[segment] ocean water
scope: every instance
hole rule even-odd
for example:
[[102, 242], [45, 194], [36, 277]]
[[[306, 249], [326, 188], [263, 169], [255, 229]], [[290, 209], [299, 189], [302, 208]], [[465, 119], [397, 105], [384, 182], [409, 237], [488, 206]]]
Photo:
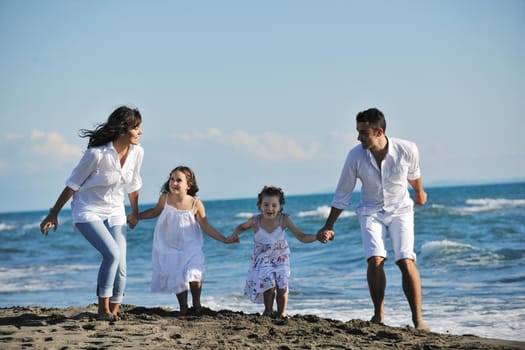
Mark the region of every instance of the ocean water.
[[[525, 183], [427, 188], [429, 199], [425, 207], [416, 207], [416, 250], [423, 288], [423, 311], [427, 324], [435, 332], [455, 334], [473, 334], [477, 336], [525, 341]], [[84, 306], [95, 302], [96, 277], [100, 260], [97, 252], [71, 226], [70, 211], [63, 210], [59, 218], [61, 227], [46, 238], [39, 231], [38, 226], [46, 211], [0, 213], [0, 307], [19, 305], [36, 305], [48, 307]], [[366, 280], [366, 269], [354, 204], [336, 222], [336, 239], [326, 245], [318, 243], [302, 244], [289, 234], [292, 270], [288, 314], [311, 314], [344, 321], [352, 319], [370, 319], [373, 313]], [[217, 310], [228, 309], [250, 313], [262, 312], [262, 305], [251, 303], [243, 294], [244, 280], [253, 248], [252, 233], [247, 231], [242, 235], [240, 244], [225, 245], [206, 236], [204, 246], [207, 272], [204, 279], [202, 298], [203, 305]], [[124, 303], [148, 306], [178, 307], [175, 295], [150, 294], [152, 234], [155, 223], [154, 219], [141, 222], [134, 230], [128, 230], [128, 286]], [[287, 196], [285, 210], [304, 232], [315, 233], [323, 224], [329, 212], [331, 193], [318, 195]], [[210, 223], [225, 235], [229, 235], [235, 226], [256, 212], [256, 196], [246, 199], [204, 201]], [[385, 265], [387, 280], [385, 322], [392, 326], [411, 325], [410, 311], [401, 287], [401, 274], [390, 258]], [[358, 201], [359, 193], [354, 193], [353, 204]], [[141, 209], [148, 208], [148, 204], [141, 204]]]

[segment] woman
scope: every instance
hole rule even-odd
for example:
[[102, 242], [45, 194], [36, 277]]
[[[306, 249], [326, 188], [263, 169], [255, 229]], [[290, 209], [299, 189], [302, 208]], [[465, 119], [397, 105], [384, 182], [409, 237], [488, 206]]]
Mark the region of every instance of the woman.
[[124, 293], [126, 282], [126, 231], [125, 192], [128, 195], [132, 211], [129, 217], [131, 228], [136, 224], [138, 211], [138, 192], [142, 185], [140, 173], [144, 150], [139, 144], [139, 137], [142, 133], [141, 125], [142, 119], [140, 112], [122, 105], [110, 115], [106, 123], [100, 124], [93, 130], [81, 129], [80, 136], [89, 138], [88, 147], [80, 161], [66, 181], [66, 186], [44, 220], [40, 224], [41, 232], [46, 236], [53, 225], [55, 232], [58, 226], [58, 215], [63, 206], [73, 197], [71, 205], [73, 225], [102, 255], [102, 261], [98, 274], [97, 286], [98, 306], [98, 319], [115, 321]]

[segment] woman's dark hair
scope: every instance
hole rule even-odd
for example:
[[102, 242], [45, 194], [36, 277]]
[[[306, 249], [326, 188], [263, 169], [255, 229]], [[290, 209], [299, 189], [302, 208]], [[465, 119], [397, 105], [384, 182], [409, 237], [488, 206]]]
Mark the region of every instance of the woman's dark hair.
[[356, 122], [363, 122], [368, 124], [375, 130], [381, 128], [385, 133], [386, 129], [386, 121], [384, 116], [382, 112], [375, 108], [371, 108], [364, 111], [359, 112], [356, 117]]
[[79, 133], [81, 137], [89, 137], [88, 148], [93, 147], [101, 146], [116, 140], [121, 135], [127, 133], [129, 129], [137, 127], [141, 124], [142, 118], [138, 109], [133, 109], [126, 106], [120, 106], [110, 114], [106, 123], [99, 124], [94, 130], [85, 129], [81, 129]]
[[185, 174], [186, 178], [189, 188], [187, 193], [191, 196], [195, 197], [199, 189], [196, 178], [195, 174], [192, 169], [186, 166], [178, 166], [172, 170], [169, 174], [168, 180], [164, 184], [161, 189], [161, 193], [170, 193], [169, 187], [169, 183], [171, 176], [175, 171], [179, 171]]
[[271, 186], [265, 186], [262, 190], [258, 195], [257, 207], [260, 209], [260, 206], [262, 202], [263, 196], [276, 196], [279, 198], [279, 202], [281, 206], [281, 210], [279, 211], [283, 211], [283, 207], [285, 203], [284, 193], [282, 189], [277, 187]]

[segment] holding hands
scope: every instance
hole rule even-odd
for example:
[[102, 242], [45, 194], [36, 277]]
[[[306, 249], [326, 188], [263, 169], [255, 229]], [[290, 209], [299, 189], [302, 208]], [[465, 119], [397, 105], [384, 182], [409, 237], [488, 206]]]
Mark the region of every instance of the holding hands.
[[326, 229], [322, 228], [324, 229], [320, 229], [317, 233], [317, 240], [324, 244], [326, 244], [329, 240], [333, 240], [335, 235], [335, 232], [332, 230]]
[[228, 244], [235, 243], [239, 243], [240, 241], [239, 235], [235, 233], [233, 233], [225, 239], [224, 243]]

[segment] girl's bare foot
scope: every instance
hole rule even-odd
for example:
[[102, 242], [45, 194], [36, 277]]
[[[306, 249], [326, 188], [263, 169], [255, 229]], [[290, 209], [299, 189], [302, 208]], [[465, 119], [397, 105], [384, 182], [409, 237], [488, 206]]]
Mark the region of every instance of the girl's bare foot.
[[200, 315], [202, 312], [202, 307], [199, 303], [198, 305], [194, 305], [193, 308], [193, 312], [194, 310], [195, 315]]
[[181, 307], [179, 313], [179, 315], [184, 316], [186, 316], [188, 312], [188, 308], [186, 307]]

